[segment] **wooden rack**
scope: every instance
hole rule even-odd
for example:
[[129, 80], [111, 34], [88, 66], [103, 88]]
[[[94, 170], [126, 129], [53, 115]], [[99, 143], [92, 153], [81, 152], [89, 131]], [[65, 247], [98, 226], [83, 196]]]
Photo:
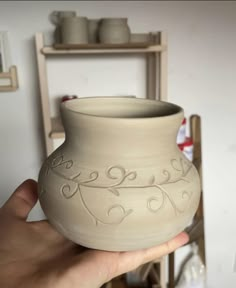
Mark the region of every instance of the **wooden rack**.
[[[63, 138], [65, 137], [63, 126], [60, 117], [51, 117], [50, 112], [48, 83], [47, 68], [46, 64], [49, 57], [57, 57], [71, 55], [78, 57], [85, 54], [107, 55], [122, 54], [127, 55], [140, 54], [144, 56], [146, 60], [146, 85], [147, 89], [146, 94], [148, 99], [152, 99], [167, 100], [167, 35], [163, 32], [157, 32], [154, 38], [151, 34], [153, 40], [148, 43], [132, 43], [121, 45], [103, 45], [99, 44], [77, 45], [64, 45], [44, 46], [43, 33], [37, 33], [35, 36], [36, 50], [38, 69], [40, 92], [41, 104], [43, 119], [46, 152], [47, 156], [53, 152], [53, 143], [54, 139]], [[191, 129], [195, 147], [194, 154], [195, 164], [198, 170], [201, 171], [201, 147], [199, 122], [198, 118], [191, 119]], [[160, 278], [155, 287], [166, 288], [166, 278], [165, 273], [167, 256], [142, 267], [141, 275], [144, 279], [151, 270], [154, 264], [158, 263], [160, 267]], [[169, 288], [174, 288], [174, 252], [169, 257]], [[201, 247], [203, 257], [205, 257], [204, 242], [204, 236], [199, 237], [198, 233], [197, 241]], [[203, 220], [202, 199], [197, 214], [203, 226]], [[106, 287], [116, 287], [116, 284], [109, 283]], [[204, 231], [202, 226], [201, 231]]]

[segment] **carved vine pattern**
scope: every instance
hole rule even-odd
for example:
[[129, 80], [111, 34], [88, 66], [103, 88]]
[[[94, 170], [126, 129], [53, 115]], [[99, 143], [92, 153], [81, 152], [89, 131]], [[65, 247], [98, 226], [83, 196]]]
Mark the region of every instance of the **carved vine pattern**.
[[[109, 223], [101, 220], [91, 211], [85, 201], [81, 191], [81, 187], [100, 188], [105, 189], [116, 196], [120, 196], [119, 189], [125, 189], [134, 188], [138, 189], [156, 187], [158, 193], [161, 193], [161, 204], [156, 208], [153, 207], [154, 203], [160, 201], [156, 196], [152, 196], [147, 199], [147, 209], [152, 213], [156, 213], [161, 210], [167, 200], [168, 200], [177, 215], [184, 212], [184, 210], [179, 209], [170, 195], [169, 195], [164, 186], [182, 181], [189, 182], [187, 176], [193, 164], [185, 162], [182, 158], [178, 159], [171, 159], [170, 163], [173, 170], [180, 173], [177, 178], [173, 179], [169, 170], [164, 169], [162, 173], [165, 178], [160, 183], [153, 174], [146, 185], [124, 185], [125, 180], [132, 181], [137, 178], [137, 171], [128, 171], [120, 165], [110, 166], [105, 172], [106, 177], [110, 180], [115, 181], [111, 184], [107, 185], [99, 185], [95, 183], [99, 176], [99, 171], [94, 171], [89, 174], [88, 178], [84, 180], [80, 179], [82, 173], [80, 172], [74, 175], [66, 176], [54, 168], [63, 166], [66, 169], [70, 169], [74, 164], [72, 160], [64, 160], [64, 155], [59, 155], [48, 164], [46, 171], [46, 176], [51, 171], [55, 174], [64, 179], [75, 184], [75, 187], [72, 191], [70, 184], [66, 183], [61, 186], [60, 191], [64, 198], [69, 199], [73, 197], [78, 192], [84, 207], [95, 222], [96, 226], [98, 223], [109, 224], [119, 224], [129, 215], [134, 211], [131, 209], [127, 210], [120, 204], [113, 205], [107, 209], [107, 216], [109, 216], [113, 210], [119, 210], [122, 216], [118, 220]], [[191, 193], [186, 191], [182, 191], [182, 198], [191, 198]], [[45, 189], [42, 189], [41, 197], [46, 193]], [[117, 171], [121, 175], [117, 176], [113, 172]], [[185, 168], [184, 163], [187, 164]]]

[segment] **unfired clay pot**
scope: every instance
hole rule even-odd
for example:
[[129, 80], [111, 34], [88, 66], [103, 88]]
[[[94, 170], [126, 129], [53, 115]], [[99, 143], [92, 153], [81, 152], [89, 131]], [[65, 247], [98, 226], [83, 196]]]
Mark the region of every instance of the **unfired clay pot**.
[[199, 177], [193, 164], [189, 162], [178, 148], [176, 142], [177, 132], [184, 117], [182, 108], [171, 103], [128, 97], [90, 97], [66, 101], [61, 104], [62, 119], [65, 128], [66, 138], [65, 143], [52, 153], [44, 163], [39, 176], [39, 197], [42, 208], [52, 225], [62, 234], [73, 241], [84, 246], [103, 250], [124, 251], [144, 248], [160, 244], [170, 239], [182, 231], [191, 221], [199, 204], [200, 192], [200, 186]]
[[128, 25], [128, 19], [126, 18], [102, 18], [101, 21], [99, 28], [99, 39], [101, 43], [108, 44], [119, 44], [128, 43], [130, 40], [130, 29]]

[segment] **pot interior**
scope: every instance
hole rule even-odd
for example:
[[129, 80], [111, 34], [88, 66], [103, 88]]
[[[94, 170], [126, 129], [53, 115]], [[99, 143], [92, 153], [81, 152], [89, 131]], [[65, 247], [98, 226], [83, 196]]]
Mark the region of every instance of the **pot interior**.
[[71, 111], [81, 114], [100, 117], [117, 118], [148, 118], [168, 116], [176, 114], [182, 112], [182, 108], [174, 104], [168, 102], [164, 102], [155, 100], [149, 100], [140, 98], [124, 97], [88, 97], [86, 98], [81, 98], [68, 101], [64, 102], [65, 108]]

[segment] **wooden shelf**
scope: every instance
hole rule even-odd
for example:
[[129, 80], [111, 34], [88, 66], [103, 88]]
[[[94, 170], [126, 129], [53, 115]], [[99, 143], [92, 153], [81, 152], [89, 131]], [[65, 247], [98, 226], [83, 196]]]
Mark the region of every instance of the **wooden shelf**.
[[65, 54], [63, 55], [88, 54], [116, 54], [123, 53], [121, 54], [138, 53], [149, 53], [165, 51], [167, 49], [166, 45], [148, 45], [133, 43], [128, 46], [128, 44], [118, 45], [104, 45], [100, 44], [80, 45], [61, 45], [59, 50], [52, 46], [46, 46], [41, 49], [41, 52], [45, 55], [58, 55]]

